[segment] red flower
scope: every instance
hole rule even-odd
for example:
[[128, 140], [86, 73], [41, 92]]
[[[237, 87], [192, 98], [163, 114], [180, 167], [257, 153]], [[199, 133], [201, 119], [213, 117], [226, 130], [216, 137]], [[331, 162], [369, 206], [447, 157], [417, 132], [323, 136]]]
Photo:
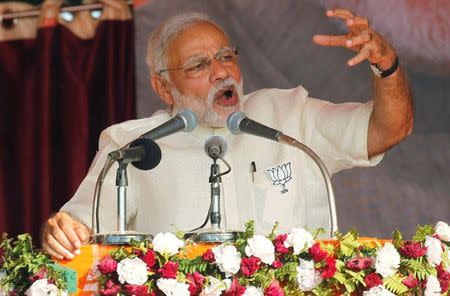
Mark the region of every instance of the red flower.
[[117, 267], [117, 263], [111, 256], [107, 255], [107, 256], [103, 258], [103, 259], [97, 266], [99, 270], [102, 274], [109, 274], [115, 272]]
[[275, 240], [275, 248], [276, 252], [283, 254], [285, 254], [289, 252], [289, 250], [284, 244], [285, 241], [287, 237], [287, 234], [280, 234], [282, 235], [278, 235]]
[[406, 256], [412, 258], [418, 258], [424, 256], [427, 250], [427, 248], [422, 246], [420, 243], [411, 241], [406, 241], [402, 247], [401, 246], [400, 251]]
[[215, 261], [215, 256], [212, 250], [210, 249], [209, 249], [202, 255], [202, 259], [206, 261], [211, 263]]
[[204, 276], [197, 272], [195, 272], [192, 274], [190, 273], [186, 274], [186, 279], [188, 280], [190, 295], [196, 295], [200, 293], [203, 287], [204, 277]]
[[441, 287], [441, 293], [445, 293], [449, 288], [450, 282], [450, 273], [445, 270], [442, 265], [441, 263], [437, 268], [438, 273], [437, 276], [438, 279]]
[[252, 257], [246, 257], [241, 260], [241, 273], [246, 276], [250, 276], [254, 274], [259, 269], [261, 261], [260, 259], [254, 256], [250, 256]]
[[325, 251], [321, 250], [320, 245], [320, 243], [314, 243], [313, 246], [308, 249], [308, 251], [312, 258], [315, 262], [319, 262], [325, 259], [328, 255], [329, 254]]
[[33, 275], [29, 277], [29, 281], [32, 283], [33, 283], [38, 280], [46, 278], [48, 274], [48, 270], [45, 268], [41, 268], [40, 270]]
[[275, 259], [273, 263], [272, 262], [272, 267], [276, 269], [277, 269], [281, 268], [283, 264], [282, 263], [279, 259]]
[[284, 296], [284, 292], [282, 288], [280, 286], [278, 282], [275, 281], [274, 280], [264, 292], [264, 295], [267, 296]]
[[419, 283], [418, 279], [417, 279], [411, 274], [409, 274], [408, 277], [403, 280], [402, 283], [410, 289], [415, 288]]
[[176, 279], [177, 271], [178, 273], [178, 268], [179, 264], [171, 261], [168, 261], [163, 267], [158, 270], [162, 277], [172, 279]]
[[366, 288], [369, 289], [376, 286], [384, 284], [380, 276], [376, 273], [372, 273], [363, 278], [366, 285]]
[[156, 259], [155, 252], [151, 249], [149, 249], [142, 258], [142, 259], [147, 265], [149, 270], [150, 269], [156, 264]]
[[332, 256], [327, 256], [325, 260], [326, 264], [323, 270], [322, 271], [321, 275], [324, 279], [333, 277], [335, 274], [337, 269], [336, 266], [336, 261], [334, 257]]
[[238, 278], [233, 278], [230, 289], [227, 290], [224, 295], [227, 296], [240, 296], [244, 294], [246, 289], [246, 288], [240, 285], [237, 279]]
[[346, 267], [351, 270], [356, 271], [364, 270], [365, 269], [369, 268], [372, 264], [373, 263], [372, 259], [365, 257], [355, 257], [346, 262]]
[[111, 280], [108, 280], [105, 285], [105, 288], [104, 288], [99, 291], [100, 295], [109, 296], [113, 296], [117, 295], [120, 291], [120, 286], [115, 283]]
[[149, 296], [151, 295], [149, 291], [148, 292], [148, 287], [144, 285], [134, 285], [127, 284], [124, 288], [128, 295], [139, 296]]

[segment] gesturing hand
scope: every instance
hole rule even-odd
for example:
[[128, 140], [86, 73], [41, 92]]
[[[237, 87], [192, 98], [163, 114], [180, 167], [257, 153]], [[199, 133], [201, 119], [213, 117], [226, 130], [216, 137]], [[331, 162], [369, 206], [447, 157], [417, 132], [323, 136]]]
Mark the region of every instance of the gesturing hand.
[[62, 212], [59, 212], [49, 218], [42, 228], [41, 240], [43, 249], [52, 256], [58, 259], [73, 259], [75, 255], [79, 255], [81, 245], [88, 243], [91, 232], [89, 228], [66, 213]]
[[350, 32], [344, 35], [314, 35], [313, 40], [316, 44], [324, 46], [334, 46], [345, 47], [358, 52], [356, 55], [347, 62], [349, 66], [353, 66], [367, 59], [371, 64], [377, 64], [380, 69], [387, 69], [391, 67], [395, 60], [396, 54], [394, 49], [385, 39], [385, 38], [371, 28], [367, 18], [361, 16], [357, 16], [350, 10], [337, 8], [339, 9], [328, 10], [326, 13], [328, 17], [343, 19], [346, 23], [346, 24]]

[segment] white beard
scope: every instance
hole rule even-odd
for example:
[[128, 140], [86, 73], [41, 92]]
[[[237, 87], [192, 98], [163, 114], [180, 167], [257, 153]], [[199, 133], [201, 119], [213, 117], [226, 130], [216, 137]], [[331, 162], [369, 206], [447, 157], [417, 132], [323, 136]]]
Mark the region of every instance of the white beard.
[[[194, 97], [181, 94], [177, 88], [173, 86], [170, 87], [174, 101], [172, 112], [172, 115], [174, 115], [183, 109], [191, 109], [197, 116], [200, 124], [209, 127], [217, 128], [226, 126], [226, 120], [231, 113], [242, 110], [243, 86], [243, 82], [242, 79], [239, 84], [231, 78], [227, 78], [216, 83], [209, 91], [206, 97]], [[231, 106], [221, 106], [221, 108], [225, 110], [224, 114], [217, 113], [214, 109], [214, 101], [217, 94], [225, 88], [233, 85], [234, 86], [238, 100], [238, 104]]]

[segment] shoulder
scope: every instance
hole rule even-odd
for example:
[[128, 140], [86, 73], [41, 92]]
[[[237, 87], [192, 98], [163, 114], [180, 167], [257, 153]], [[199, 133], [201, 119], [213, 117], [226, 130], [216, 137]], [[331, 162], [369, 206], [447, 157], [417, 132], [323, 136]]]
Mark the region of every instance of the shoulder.
[[100, 142], [100, 147], [103, 143], [116, 142], [119, 146], [123, 146], [144, 133], [150, 130], [171, 118], [171, 115], [166, 111], [160, 110], [151, 116], [146, 118], [130, 120], [109, 126], [109, 127], [102, 131], [99, 142]]
[[245, 104], [250, 103], [255, 100], [272, 100], [270, 99], [292, 100], [299, 99], [304, 100], [308, 97], [308, 92], [302, 86], [298, 86], [290, 89], [284, 89], [270, 88], [258, 90], [246, 95], [245, 98]]

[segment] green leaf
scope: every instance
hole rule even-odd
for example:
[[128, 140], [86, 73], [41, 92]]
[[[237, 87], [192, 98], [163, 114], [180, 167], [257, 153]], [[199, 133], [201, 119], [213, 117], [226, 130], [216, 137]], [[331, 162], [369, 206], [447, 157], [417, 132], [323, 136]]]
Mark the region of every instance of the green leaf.
[[361, 246], [361, 243], [357, 240], [358, 236], [357, 232], [355, 231], [351, 231], [345, 235], [340, 237], [339, 239], [340, 243], [340, 252], [345, 256], [349, 257], [353, 255], [356, 251], [359, 246]]
[[429, 225], [425, 225], [423, 226], [419, 226], [416, 228], [416, 232], [413, 238], [414, 241], [419, 242], [424, 242], [427, 235], [431, 235], [434, 234], [435, 231], [433, 226]]
[[408, 288], [401, 282], [403, 281], [405, 277], [403, 277], [398, 274], [394, 274], [393, 276], [387, 277], [383, 279], [383, 282], [386, 288], [393, 293], [397, 295], [404, 293], [408, 291]]
[[394, 246], [394, 247], [398, 249], [399, 248], [402, 246], [403, 246], [403, 242], [402, 235], [400, 231], [396, 229], [393, 233], [393, 239], [392, 243]]

